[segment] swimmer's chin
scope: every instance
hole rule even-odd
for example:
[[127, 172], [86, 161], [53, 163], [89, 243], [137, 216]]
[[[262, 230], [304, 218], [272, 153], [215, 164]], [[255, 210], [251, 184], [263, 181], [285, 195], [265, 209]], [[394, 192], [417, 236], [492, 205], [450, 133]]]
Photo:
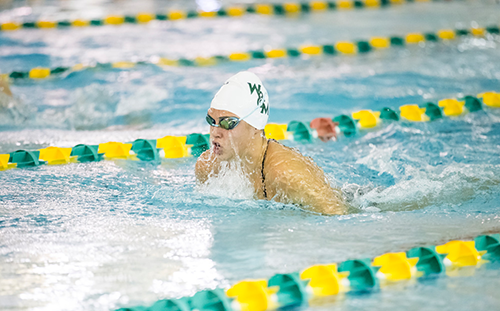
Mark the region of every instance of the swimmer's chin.
[[210, 154], [211, 157], [219, 161], [224, 161], [228, 160], [227, 157], [227, 156], [221, 147], [216, 147], [212, 146], [209, 150]]

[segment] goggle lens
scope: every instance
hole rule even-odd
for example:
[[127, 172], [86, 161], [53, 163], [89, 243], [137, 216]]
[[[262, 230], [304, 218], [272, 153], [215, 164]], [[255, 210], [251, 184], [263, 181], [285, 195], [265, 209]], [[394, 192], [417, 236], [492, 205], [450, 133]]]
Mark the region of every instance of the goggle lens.
[[207, 123], [211, 126], [216, 126], [216, 122], [211, 116], [207, 114], [206, 119]]
[[226, 130], [230, 130], [234, 128], [239, 124], [240, 120], [236, 117], [222, 117], [220, 120], [219, 125], [217, 125], [215, 120], [209, 115], [207, 113], [206, 119], [207, 123], [211, 126], [216, 127], [221, 127], [221, 128]]
[[234, 117], [226, 117], [228, 118], [223, 118], [220, 122], [220, 127], [227, 130], [230, 130], [237, 126], [239, 122], [239, 119]]

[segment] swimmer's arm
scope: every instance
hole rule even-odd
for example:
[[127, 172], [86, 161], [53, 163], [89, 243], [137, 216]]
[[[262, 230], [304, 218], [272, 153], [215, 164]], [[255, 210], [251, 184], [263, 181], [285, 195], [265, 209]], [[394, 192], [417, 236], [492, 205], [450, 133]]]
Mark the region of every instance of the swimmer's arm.
[[12, 96], [12, 93], [9, 87], [8, 81], [1, 76], [3, 75], [0, 75], [0, 92], [2, 92], [9, 96]]
[[326, 178], [322, 170], [303, 161], [291, 160], [289, 161], [284, 161], [274, 166], [270, 177], [274, 179], [274, 185], [277, 187], [276, 192], [285, 196], [285, 201], [300, 205], [306, 209], [325, 214], [345, 214], [347, 209], [342, 199], [340, 191], [332, 188]]
[[198, 181], [202, 183], [206, 182], [208, 178], [208, 174], [210, 170], [211, 164], [210, 158], [209, 155], [209, 151], [206, 151], [201, 154], [196, 163], [195, 168], [195, 175]]

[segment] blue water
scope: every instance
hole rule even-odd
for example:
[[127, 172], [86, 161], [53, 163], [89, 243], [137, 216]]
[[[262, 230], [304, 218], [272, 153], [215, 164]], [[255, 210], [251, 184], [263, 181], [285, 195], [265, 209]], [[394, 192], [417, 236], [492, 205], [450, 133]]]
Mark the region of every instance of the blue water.
[[[165, 161], [160, 165], [125, 161], [112, 161], [0, 171], [0, 310], [109, 310], [120, 306], [147, 305], [159, 299], [186, 296], [207, 288], [226, 287], [244, 278], [268, 278], [277, 273], [297, 271], [314, 264], [375, 257], [385, 252], [406, 250], [418, 245], [432, 245], [500, 230], [500, 110], [488, 110], [428, 123], [397, 122], [330, 143], [285, 143], [317, 161], [333, 184], [341, 188], [355, 208], [353, 214], [336, 217], [321, 216], [287, 205], [238, 197], [242, 184], [229, 185], [224, 189], [199, 189], [194, 178], [194, 158]], [[110, 141], [125, 141], [209, 131], [204, 119], [211, 98], [228, 77], [241, 70], [252, 70], [262, 78], [271, 96], [270, 122], [309, 121], [316, 117], [330, 117], [363, 109], [378, 109], [490, 91], [500, 91], [499, 36], [490, 36], [379, 51], [360, 56], [319, 57], [228, 63], [214, 67], [160, 68], [149, 64], [128, 70], [85, 70], [42, 81], [17, 81], [12, 85], [16, 106], [0, 108], [0, 153], [53, 146], [70, 147], [80, 143], [94, 144]], [[366, 39], [374, 35], [390, 35], [463, 26], [500, 24], [500, 8], [495, 2], [411, 3], [382, 10], [367, 10], [310, 15], [294, 19], [254, 16], [232, 19], [196, 20], [67, 30], [23, 30], [0, 34], [0, 71], [27, 70], [35, 66], [66, 66], [93, 61], [106, 62], [158, 57], [186, 57], [207, 56], [256, 49], [331, 43], [341, 39]], [[476, 270], [475, 275], [398, 284], [371, 295], [341, 297], [302, 309], [307, 310], [425, 309], [430, 310], [494, 310], [500, 307], [498, 292], [500, 268], [488, 264]], [[90, 16], [118, 12], [138, 12], [148, 8], [168, 9], [162, 2], [92, 2], [46, 2], [32, 7], [29, 16], [19, 16], [30, 8], [16, 1], [13, 8], [0, 11], [0, 21], [41, 16]], [[195, 7], [197, 3], [187, 2], [176, 7]]]

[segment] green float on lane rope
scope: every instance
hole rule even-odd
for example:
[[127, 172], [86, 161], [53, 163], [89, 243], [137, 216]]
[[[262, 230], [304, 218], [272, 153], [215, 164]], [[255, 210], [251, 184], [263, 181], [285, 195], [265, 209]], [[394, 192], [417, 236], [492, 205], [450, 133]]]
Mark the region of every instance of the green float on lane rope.
[[177, 59], [159, 58], [154, 61], [139, 61], [135, 62], [125, 61], [109, 63], [86, 64], [79, 64], [71, 67], [41, 68], [34, 68], [28, 71], [16, 71], [2, 75], [14, 82], [25, 79], [45, 79], [65, 73], [87, 69], [102, 69], [107, 70], [115, 68], [122, 69], [129, 69], [138, 65], [151, 64], [162, 67], [167, 66], [213, 66], [221, 63], [280, 58], [290, 58], [299, 57], [303, 55], [311, 57], [322, 55], [332, 56], [337, 55], [348, 55], [363, 54], [375, 50], [379, 50], [407, 45], [415, 45], [422, 42], [437, 41], [448, 41], [456, 39], [457, 37], [470, 36], [483, 37], [486, 35], [498, 35], [500, 31], [499, 27], [494, 25], [489, 27], [482, 28], [458, 29], [454, 30], [446, 29], [439, 30], [435, 33], [410, 33], [404, 36], [382, 37], [373, 37], [365, 41], [354, 41], [356, 42], [342, 41], [327, 45], [306, 45], [296, 48], [249, 51], [209, 57], [199, 57], [192, 59], [181, 58]]
[[[368, 130], [377, 129], [387, 124], [400, 121], [411, 122], [425, 122], [438, 120], [447, 117], [451, 118], [482, 110], [483, 106], [491, 108], [500, 108], [500, 93], [492, 92], [487, 92], [472, 96], [467, 96], [457, 99], [451, 98], [439, 100], [437, 104], [428, 102], [421, 105], [411, 104], [399, 106], [399, 112], [385, 106], [381, 111], [363, 110], [357, 111], [349, 115], [342, 115], [331, 118], [316, 118], [310, 122], [292, 121], [287, 124], [278, 124], [270, 123], [265, 126], [266, 137], [281, 140], [291, 140], [299, 142], [310, 143], [319, 137], [323, 140], [335, 139], [339, 135], [349, 137]], [[34, 167], [42, 165], [57, 165], [78, 162], [88, 162], [120, 159], [125, 160], [148, 161], [158, 163], [165, 159], [179, 158], [197, 156], [210, 148], [209, 134], [192, 133], [186, 136], [167, 136], [157, 139], [138, 139], [132, 142], [108, 142], [97, 145], [91, 145], [79, 144], [71, 148], [51, 147], [33, 151], [20, 150], [7, 154], [0, 154], [0, 171], [15, 168]]]
[[470, 271], [471, 267], [476, 269], [489, 262], [500, 262], [500, 234], [479, 235], [472, 241], [455, 240], [439, 246], [417, 247], [404, 252], [384, 254], [373, 259], [362, 259], [348, 260], [338, 264], [333, 263], [310, 266], [302, 271], [275, 275], [268, 280], [262, 279], [253, 279], [240, 281], [228, 289], [203, 290], [190, 297], [184, 297], [180, 299], [169, 299], [157, 301], [150, 307], [141, 306], [122, 308], [115, 311], [230, 311], [234, 310], [251, 311], [262, 311], [296, 307], [324, 297], [330, 297], [351, 292], [363, 292], [367, 293], [380, 290], [390, 284], [409, 281], [413, 279], [440, 276], [444, 274], [452, 277], [459, 276], [462, 269]]
[[271, 16], [295, 16], [298, 14], [307, 14], [316, 12], [337, 11], [368, 8], [369, 9], [416, 2], [431, 2], [427, 0], [353, 0], [340, 0], [338, 1], [315, 1], [299, 3], [297, 2], [289, 2], [281, 4], [252, 4], [237, 6], [224, 7], [216, 11], [176, 10], [172, 10], [155, 14], [145, 12], [134, 15], [109, 15], [101, 19], [87, 20], [78, 19], [57, 21], [43, 20], [24, 22], [8, 22], [0, 24], [0, 31], [12, 31], [20, 29], [31, 29], [78, 28], [93, 26], [132, 24], [146, 24], [153, 20], [171, 21], [196, 18], [236, 17], [240, 17], [246, 14], [255, 14]]

